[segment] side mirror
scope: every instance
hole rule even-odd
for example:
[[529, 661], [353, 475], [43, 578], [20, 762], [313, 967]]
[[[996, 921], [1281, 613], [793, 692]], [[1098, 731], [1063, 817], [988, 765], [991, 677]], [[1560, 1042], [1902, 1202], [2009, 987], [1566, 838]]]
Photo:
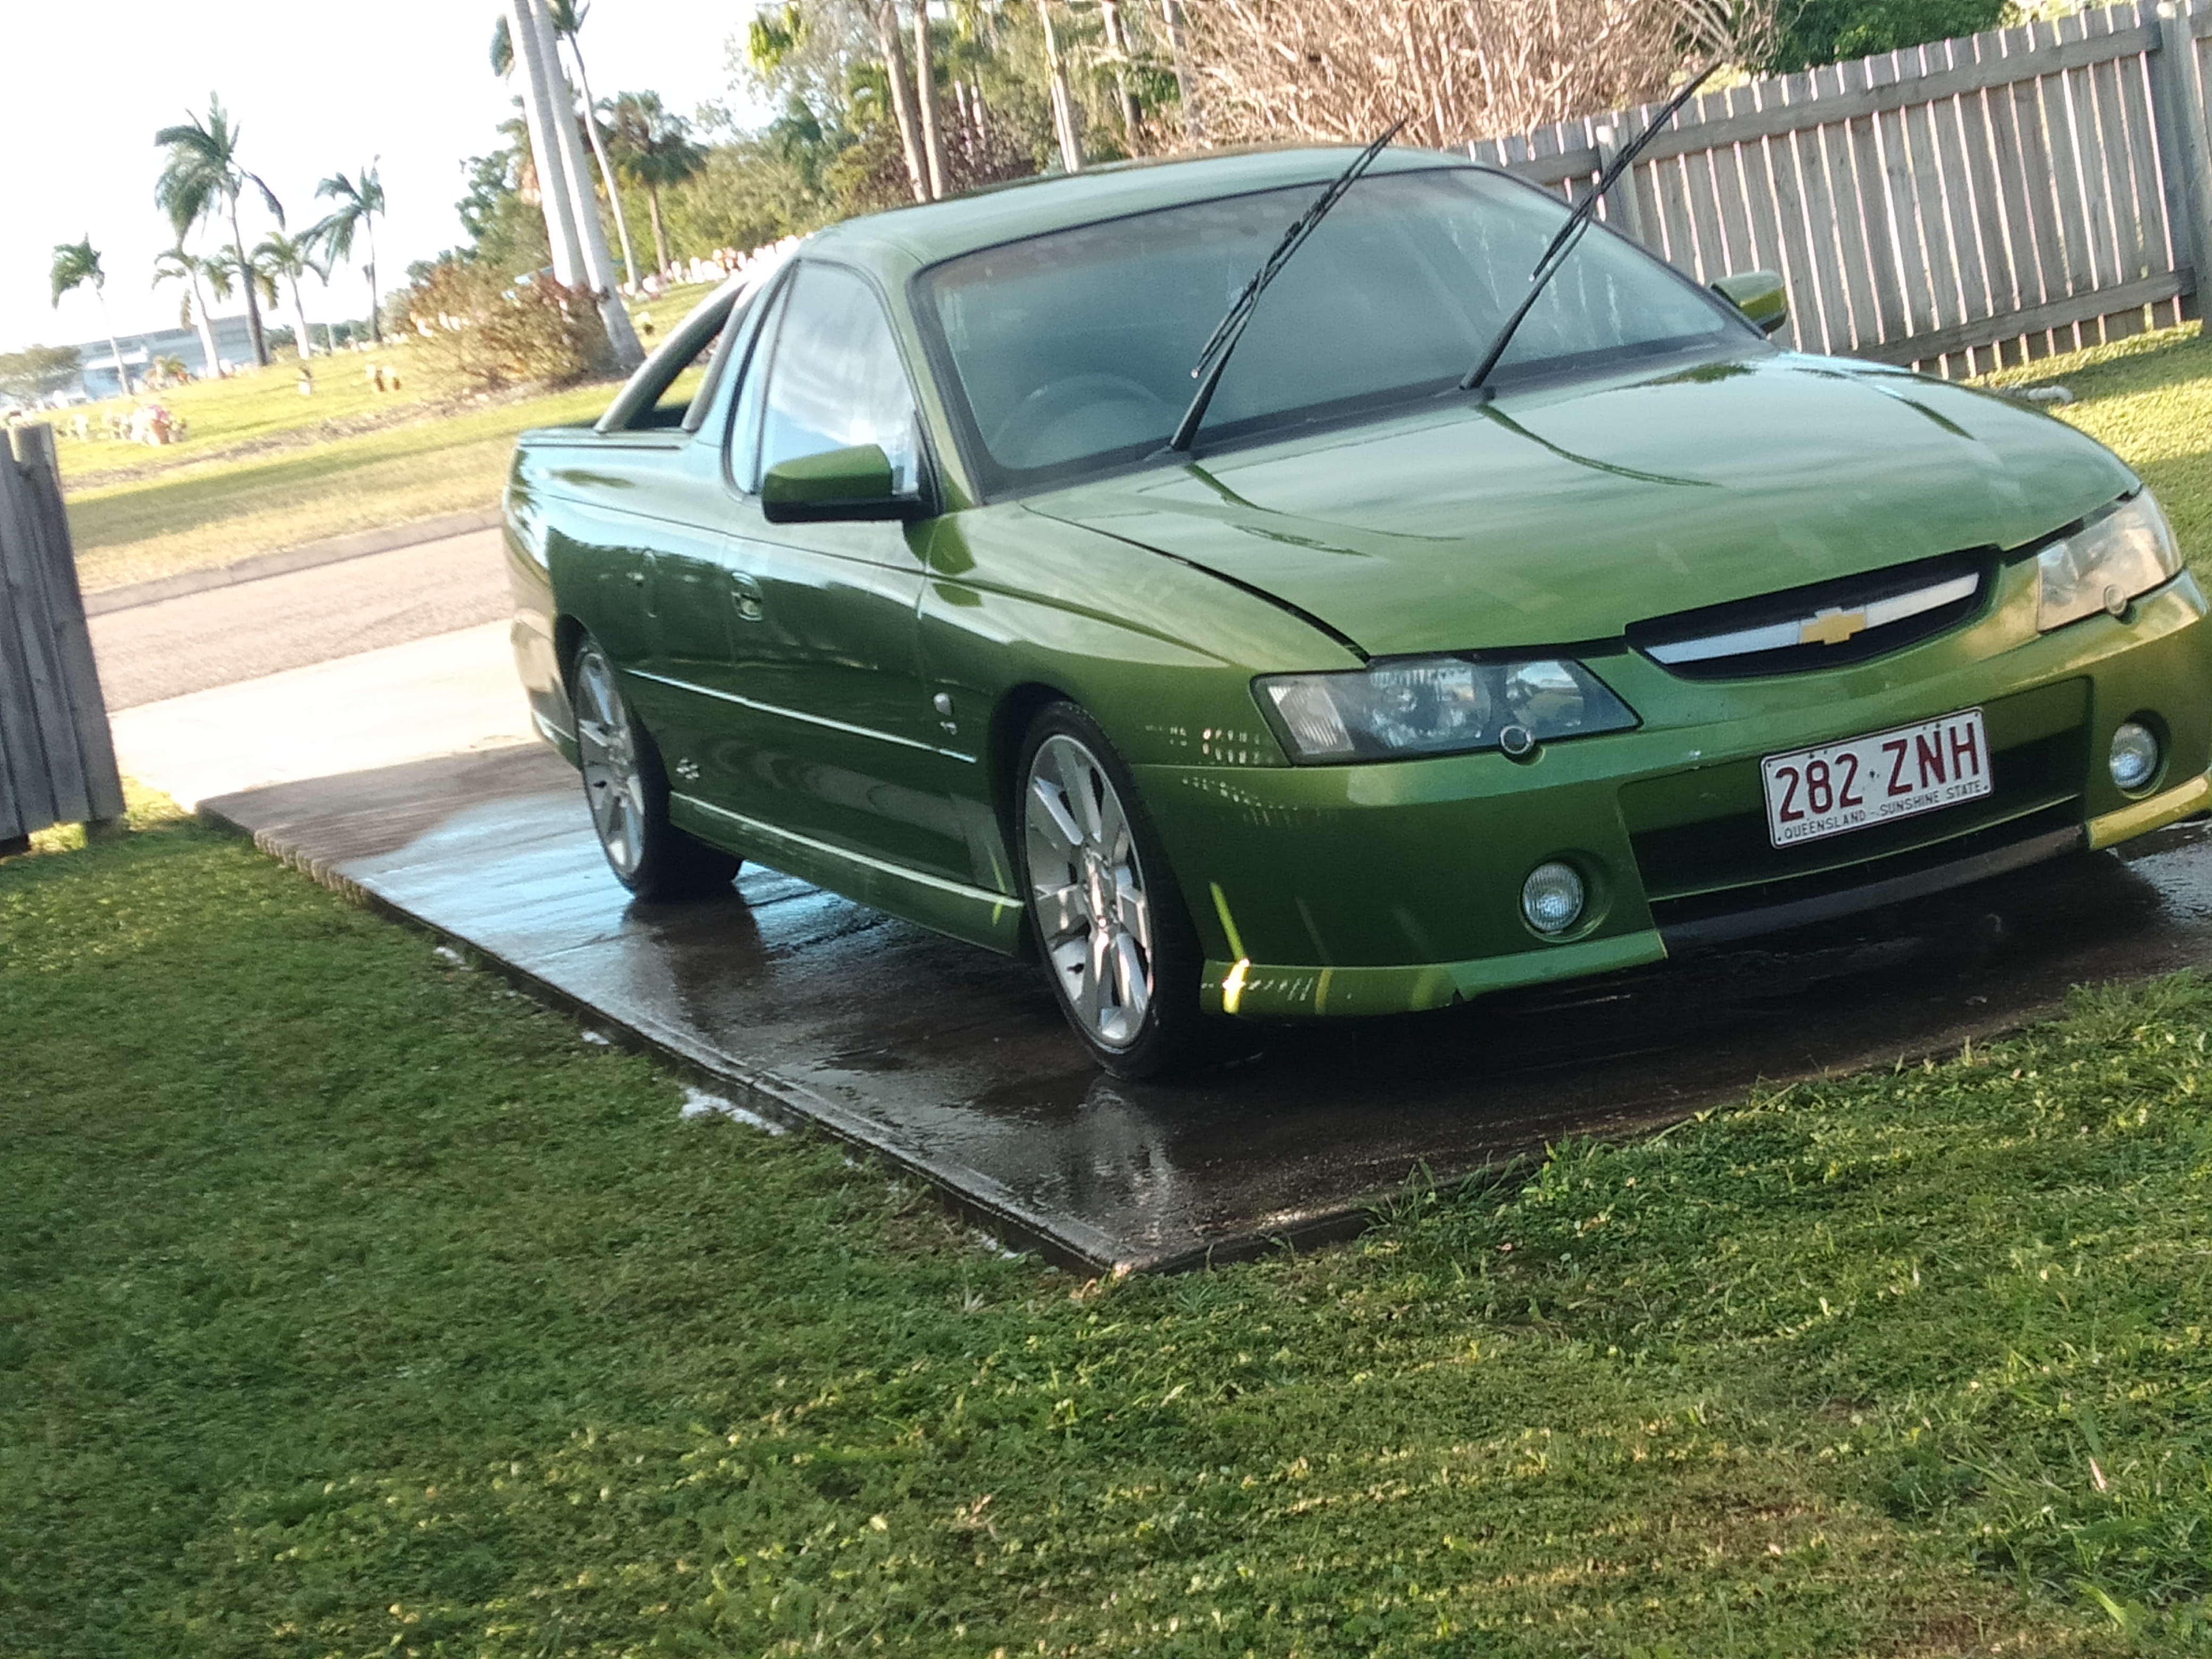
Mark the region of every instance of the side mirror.
[[1783, 276], [1772, 271], [1758, 270], [1722, 276], [1711, 284], [1712, 289], [1729, 301], [1765, 333], [1771, 336], [1782, 327], [1790, 316], [1787, 289]]
[[761, 501], [764, 517], [771, 523], [906, 520], [921, 516], [926, 508], [918, 495], [895, 495], [892, 466], [882, 447], [869, 443], [786, 460], [769, 468], [762, 482]]

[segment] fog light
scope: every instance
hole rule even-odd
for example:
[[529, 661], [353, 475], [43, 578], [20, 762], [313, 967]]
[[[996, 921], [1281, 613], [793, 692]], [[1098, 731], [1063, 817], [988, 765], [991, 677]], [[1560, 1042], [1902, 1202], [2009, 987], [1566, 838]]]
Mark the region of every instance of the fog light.
[[1522, 898], [1523, 913], [1530, 926], [1541, 934], [1554, 935], [1571, 928], [1583, 914], [1586, 893], [1582, 878], [1570, 864], [1551, 860], [1537, 866], [1525, 880]]
[[2148, 784], [2160, 766], [2161, 752], [2158, 739], [2148, 728], [2133, 720], [2122, 723], [2113, 734], [2109, 757], [2110, 775], [2122, 791], [2132, 793]]

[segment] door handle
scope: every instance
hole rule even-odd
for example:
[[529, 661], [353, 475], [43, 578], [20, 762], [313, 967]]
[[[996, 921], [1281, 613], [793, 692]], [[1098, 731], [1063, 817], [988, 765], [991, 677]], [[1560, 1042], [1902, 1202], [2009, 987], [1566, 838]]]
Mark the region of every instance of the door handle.
[[764, 599], [759, 586], [750, 577], [733, 574], [730, 579], [732, 606], [740, 621], [756, 623], [765, 619]]

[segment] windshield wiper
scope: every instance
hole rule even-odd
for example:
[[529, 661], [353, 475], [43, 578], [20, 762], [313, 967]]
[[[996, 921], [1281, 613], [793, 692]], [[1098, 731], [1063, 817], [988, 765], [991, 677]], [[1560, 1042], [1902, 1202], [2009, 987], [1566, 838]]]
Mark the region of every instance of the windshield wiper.
[[1374, 139], [1285, 231], [1277, 245], [1231, 307], [1201, 351], [1190, 375], [1200, 383], [1166, 446], [1167, 453], [1188, 452], [1259, 297], [1329, 211], [1404, 126], [1407, 118], [1400, 118]]
[[1497, 333], [1476, 367], [1459, 383], [1461, 391], [1480, 390], [1510, 343], [1516, 331], [1552, 278], [1574, 252], [1604, 196], [1632, 165], [1644, 149], [1719, 67], [1717, 62], [1709, 64], [1684, 85], [1636, 138], [1619, 151], [1549, 243], [1533, 270], [1528, 291]]

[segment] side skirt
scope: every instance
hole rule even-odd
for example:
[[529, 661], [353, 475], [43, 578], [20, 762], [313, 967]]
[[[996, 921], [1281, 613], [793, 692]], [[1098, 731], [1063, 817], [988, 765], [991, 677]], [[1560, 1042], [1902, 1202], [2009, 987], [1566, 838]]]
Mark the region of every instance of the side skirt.
[[975, 888], [819, 842], [680, 793], [671, 793], [670, 817], [678, 827], [717, 846], [854, 900], [1002, 954], [1016, 955], [1021, 949], [1025, 905], [1013, 896]]

